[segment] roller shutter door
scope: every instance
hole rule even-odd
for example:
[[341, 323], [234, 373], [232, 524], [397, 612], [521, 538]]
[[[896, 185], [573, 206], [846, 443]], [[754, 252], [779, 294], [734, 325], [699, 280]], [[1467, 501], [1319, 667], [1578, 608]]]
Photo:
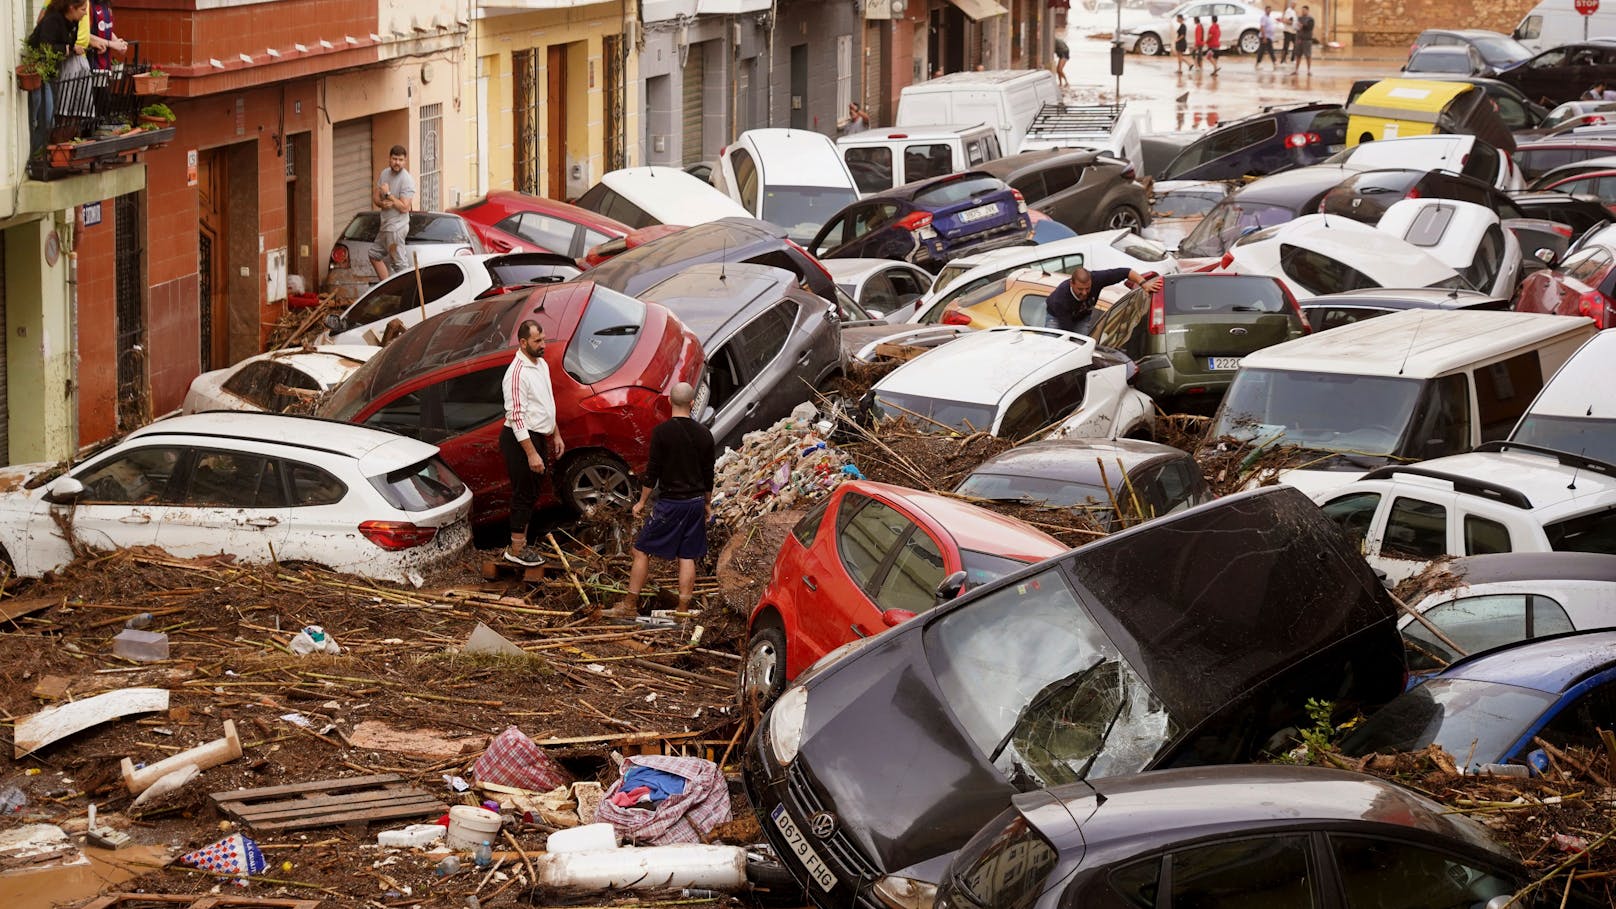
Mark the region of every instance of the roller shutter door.
[[698, 43], [690, 46], [686, 63], [683, 68], [682, 97], [682, 163], [688, 165], [703, 160], [703, 89], [705, 78], [705, 43]]
[[332, 136], [333, 186], [333, 225], [339, 236], [355, 213], [371, 210], [371, 187], [379, 169], [373, 167], [372, 148], [372, 130], [369, 118], [339, 122], [333, 128]]

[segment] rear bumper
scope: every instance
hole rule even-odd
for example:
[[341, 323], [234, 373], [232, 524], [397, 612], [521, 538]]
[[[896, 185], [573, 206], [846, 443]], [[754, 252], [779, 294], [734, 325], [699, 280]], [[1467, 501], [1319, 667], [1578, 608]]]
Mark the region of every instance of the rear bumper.
[[1031, 224], [1028, 216], [1022, 215], [1013, 223], [990, 232], [975, 234], [953, 241], [940, 238], [920, 244], [912, 255], [915, 264], [932, 269], [936, 269], [956, 258], [1027, 243], [1030, 238]]

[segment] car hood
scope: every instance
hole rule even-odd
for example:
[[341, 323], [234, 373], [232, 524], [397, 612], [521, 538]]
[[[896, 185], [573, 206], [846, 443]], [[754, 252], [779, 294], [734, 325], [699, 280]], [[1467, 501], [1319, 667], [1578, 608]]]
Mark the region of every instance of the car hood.
[[55, 462], [46, 462], [12, 466], [0, 468], [0, 507], [4, 507], [4, 503], [11, 502], [41, 494], [38, 488], [29, 488], [29, 484], [50, 474], [62, 472], [60, 464]]

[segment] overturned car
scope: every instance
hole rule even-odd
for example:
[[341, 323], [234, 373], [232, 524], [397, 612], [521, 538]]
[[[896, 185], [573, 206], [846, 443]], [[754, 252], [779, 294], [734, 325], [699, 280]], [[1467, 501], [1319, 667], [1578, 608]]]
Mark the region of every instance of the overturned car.
[[766, 715], [747, 748], [746, 789], [772, 844], [817, 905], [903, 908], [925, 895], [957, 850], [1017, 792], [1164, 767], [1242, 762], [1278, 746], [1301, 723], [1310, 697], [1358, 707], [1382, 703], [1399, 693], [1406, 672], [1393, 604], [1361, 556], [1305, 496], [1287, 487], [1269, 487], [1165, 517], [1016, 572], [874, 637], [849, 644], [804, 673]]

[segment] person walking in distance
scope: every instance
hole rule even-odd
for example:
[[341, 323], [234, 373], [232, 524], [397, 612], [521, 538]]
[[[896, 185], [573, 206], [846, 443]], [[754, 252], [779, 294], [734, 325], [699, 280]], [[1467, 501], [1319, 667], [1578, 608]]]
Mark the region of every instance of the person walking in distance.
[[1054, 40], [1054, 51], [1056, 59], [1055, 71], [1060, 87], [1065, 87], [1069, 85], [1065, 70], [1070, 54], [1069, 46], [1063, 38], [1057, 36]]
[[509, 521], [511, 541], [502, 558], [516, 564], [531, 567], [543, 564], [544, 559], [537, 547], [529, 543], [529, 529], [540, 489], [540, 479], [565, 451], [558, 427], [549, 370], [544, 354], [547, 339], [541, 324], [527, 319], [517, 328], [518, 349], [502, 381], [505, 420], [499, 438], [499, 446], [512, 487]]
[[1202, 68], [1205, 51], [1205, 28], [1199, 16], [1193, 16], [1193, 55], [1195, 69], [1199, 72]]
[[657, 495], [651, 514], [633, 544], [633, 558], [627, 594], [605, 614], [622, 619], [638, 615], [639, 599], [649, 574], [650, 557], [678, 561], [679, 610], [686, 610], [692, 602], [697, 560], [707, 553], [706, 525], [711, 515], [709, 504], [714, 486], [715, 442], [708, 428], [690, 417], [696, 391], [689, 383], [679, 382], [669, 391], [672, 416], [654, 428], [650, 440], [648, 466], [642, 478], [641, 496], [631, 509], [636, 519], [642, 516], [655, 488]]
[[1300, 69], [1301, 62], [1305, 59], [1307, 63], [1308, 74], [1311, 74], [1312, 45], [1314, 40], [1315, 18], [1311, 15], [1309, 6], [1303, 5], [1297, 20], [1296, 46], [1294, 74]]
[[407, 153], [403, 145], [393, 145], [389, 153], [389, 165], [380, 172], [373, 187], [373, 205], [380, 210], [380, 221], [376, 237], [369, 251], [369, 257], [379, 281], [385, 281], [392, 273], [402, 271], [408, 266], [403, 257], [409, 222], [409, 213], [413, 208], [417, 190], [415, 179], [406, 169]]
[[1206, 36], [1207, 50], [1212, 62], [1212, 74], [1217, 75], [1220, 71], [1221, 26], [1219, 24], [1217, 15], [1212, 15], [1210, 19], [1210, 23]]
[[1272, 69], [1277, 71], [1277, 60], [1275, 56], [1274, 40], [1278, 30], [1278, 23], [1272, 13], [1272, 7], [1265, 6], [1259, 22], [1259, 46], [1254, 65], [1254, 69], [1260, 69], [1260, 65], [1265, 53], [1269, 58]]
[[1180, 14], [1176, 16], [1175, 37], [1173, 47], [1178, 74], [1182, 74], [1186, 63], [1185, 55], [1188, 47], [1187, 40], [1187, 29], [1184, 16]]
[[1295, 4], [1295, 0], [1286, 0], [1285, 8], [1280, 18], [1283, 43], [1279, 59], [1280, 64], [1293, 60], [1295, 53], [1295, 46], [1297, 15]]

